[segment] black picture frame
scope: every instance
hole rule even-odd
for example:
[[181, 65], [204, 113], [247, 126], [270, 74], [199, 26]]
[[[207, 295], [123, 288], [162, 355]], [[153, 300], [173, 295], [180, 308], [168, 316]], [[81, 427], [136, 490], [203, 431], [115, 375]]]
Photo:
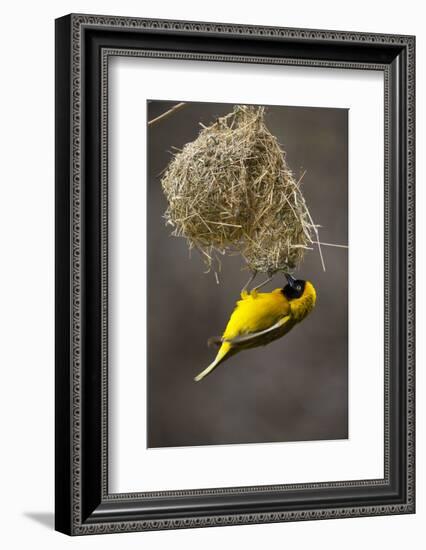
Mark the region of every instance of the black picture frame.
[[[303, 520], [415, 513], [414, 449], [414, 226], [415, 40], [413, 36], [283, 28], [71, 14], [56, 20], [56, 430], [56, 530], [75, 535]], [[107, 315], [107, 190], [106, 131], [108, 116], [107, 78], [108, 58], [113, 55], [122, 55], [184, 59], [363, 69], [383, 70], [385, 85], [385, 134], [384, 147], [385, 169], [385, 286], [384, 479], [218, 489], [120, 494], [108, 494], [107, 445], [108, 440]]]

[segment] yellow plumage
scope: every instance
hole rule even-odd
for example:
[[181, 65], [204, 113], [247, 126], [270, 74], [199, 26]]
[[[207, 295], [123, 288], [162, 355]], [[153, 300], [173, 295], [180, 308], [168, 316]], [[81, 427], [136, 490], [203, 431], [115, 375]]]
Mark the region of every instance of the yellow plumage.
[[283, 336], [293, 328], [295, 324], [303, 320], [316, 304], [316, 293], [312, 284], [308, 281], [296, 281], [291, 278], [292, 284], [287, 286], [283, 289], [278, 288], [268, 293], [261, 293], [254, 290], [250, 293], [243, 291], [229, 320], [221, 339], [217, 341], [221, 346], [214, 361], [193, 380], [198, 382], [210, 373], [221, 363], [236, 353], [243, 350], [264, 345]]

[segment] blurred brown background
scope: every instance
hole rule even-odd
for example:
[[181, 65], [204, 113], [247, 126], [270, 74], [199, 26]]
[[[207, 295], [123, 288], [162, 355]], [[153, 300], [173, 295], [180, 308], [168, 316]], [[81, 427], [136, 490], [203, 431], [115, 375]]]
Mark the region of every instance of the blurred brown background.
[[[202, 382], [196, 384], [192, 378], [215, 358], [215, 350], [206, 346], [209, 336], [221, 334], [248, 275], [239, 257], [224, 258], [220, 285], [216, 284], [213, 273], [204, 274], [204, 265], [195, 251], [190, 260], [185, 239], [170, 237], [170, 228], [165, 226], [163, 215], [167, 205], [161, 189], [160, 173], [170, 162], [172, 146], [180, 148], [197, 137], [201, 122], [208, 125], [217, 117], [228, 113], [234, 105], [207, 103], [189, 103], [181, 110], [148, 129], [148, 446], [152, 447], [336, 439], [348, 438], [348, 250], [340, 248], [322, 247], [327, 269], [323, 273], [317, 249], [307, 252], [298, 276], [312, 281], [318, 292], [317, 306], [310, 316], [283, 338], [265, 347], [242, 352], [220, 366]], [[269, 106], [266, 113], [266, 123], [287, 152], [287, 161], [297, 177], [306, 169], [302, 189], [314, 221], [322, 226], [320, 237], [322, 242], [348, 244], [348, 112], [344, 109]], [[148, 103], [148, 121], [166, 111], [178, 102], [152, 101]], [[284, 277], [278, 274], [264, 291], [286, 285]], [[257, 283], [264, 279], [260, 274]]]

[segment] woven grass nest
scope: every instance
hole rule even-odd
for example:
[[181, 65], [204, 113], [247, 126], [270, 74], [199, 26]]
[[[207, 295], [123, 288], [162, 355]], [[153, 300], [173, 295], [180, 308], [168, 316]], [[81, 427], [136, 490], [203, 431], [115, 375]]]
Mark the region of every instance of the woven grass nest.
[[278, 142], [265, 125], [265, 108], [238, 105], [227, 115], [218, 119], [208, 127], [203, 126], [198, 137], [186, 145], [173, 157], [162, 178], [162, 187], [168, 202], [168, 207], [165, 213], [166, 223], [173, 227], [172, 235], [186, 238], [190, 249], [195, 248], [201, 252], [209, 269], [224, 253], [241, 253], [251, 271], [273, 274], [279, 271], [293, 271], [301, 262], [305, 252], [316, 239], [317, 232], [300, 189], [300, 182], [296, 180], [286, 162], [285, 155]]

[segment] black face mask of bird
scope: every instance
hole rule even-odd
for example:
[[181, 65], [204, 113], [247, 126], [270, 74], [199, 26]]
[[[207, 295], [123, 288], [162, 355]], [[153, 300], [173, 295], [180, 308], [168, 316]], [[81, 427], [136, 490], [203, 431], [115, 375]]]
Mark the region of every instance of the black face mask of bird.
[[305, 287], [305, 281], [296, 279], [289, 274], [285, 274], [288, 283], [282, 290], [283, 294], [290, 300], [300, 298], [303, 294]]

